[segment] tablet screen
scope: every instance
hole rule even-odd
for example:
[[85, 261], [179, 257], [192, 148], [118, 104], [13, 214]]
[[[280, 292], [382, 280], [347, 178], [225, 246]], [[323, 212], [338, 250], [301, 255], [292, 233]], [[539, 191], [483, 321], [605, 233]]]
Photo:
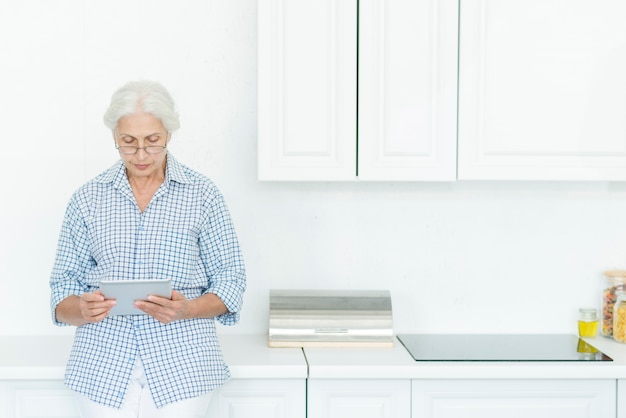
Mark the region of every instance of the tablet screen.
[[112, 309], [109, 315], [135, 315], [146, 314], [138, 309], [133, 306], [136, 300], [146, 300], [149, 295], [171, 298], [171, 279], [152, 279], [150, 280], [104, 280], [100, 282], [100, 290], [106, 299], [116, 299], [117, 303]]

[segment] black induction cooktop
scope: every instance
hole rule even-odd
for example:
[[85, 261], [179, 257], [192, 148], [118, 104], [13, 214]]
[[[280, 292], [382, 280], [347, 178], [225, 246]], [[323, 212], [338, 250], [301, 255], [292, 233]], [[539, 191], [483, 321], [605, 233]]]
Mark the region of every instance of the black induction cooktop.
[[568, 334], [406, 334], [396, 336], [416, 361], [548, 361], [552, 362], [569, 361], [613, 361], [611, 358], [577, 336]]

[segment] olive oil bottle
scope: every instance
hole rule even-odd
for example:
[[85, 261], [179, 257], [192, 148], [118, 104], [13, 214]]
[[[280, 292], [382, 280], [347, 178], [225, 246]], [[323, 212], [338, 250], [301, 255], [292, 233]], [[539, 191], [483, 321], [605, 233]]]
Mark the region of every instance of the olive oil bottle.
[[578, 322], [578, 331], [580, 337], [584, 337], [591, 338], [596, 336], [598, 328], [598, 321], [597, 310], [593, 308], [580, 308], [579, 310], [580, 316]]

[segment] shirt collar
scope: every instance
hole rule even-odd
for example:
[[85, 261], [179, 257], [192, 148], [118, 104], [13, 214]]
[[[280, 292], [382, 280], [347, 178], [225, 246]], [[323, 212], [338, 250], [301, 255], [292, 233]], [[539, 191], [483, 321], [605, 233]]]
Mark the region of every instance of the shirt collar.
[[167, 156], [166, 171], [166, 177], [165, 181], [174, 181], [180, 183], [191, 183], [192, 180], [187, 173], [183, 165], [176, 160], [169, 151]]

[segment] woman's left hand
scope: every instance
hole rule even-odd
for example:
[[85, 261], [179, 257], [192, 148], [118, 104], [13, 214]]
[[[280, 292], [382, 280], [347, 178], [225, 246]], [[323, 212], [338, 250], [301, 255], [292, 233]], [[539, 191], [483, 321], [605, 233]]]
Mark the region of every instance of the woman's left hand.
[[135, 301], [135, 307], [136, 307], [164, 324], [168, 324], [174, 321], [184, 319], [190, 318], [190, 301], [181, 293], [176, 290], [172, 291], [172, 300], [157, 296], [149, 296], [147, 301]]

